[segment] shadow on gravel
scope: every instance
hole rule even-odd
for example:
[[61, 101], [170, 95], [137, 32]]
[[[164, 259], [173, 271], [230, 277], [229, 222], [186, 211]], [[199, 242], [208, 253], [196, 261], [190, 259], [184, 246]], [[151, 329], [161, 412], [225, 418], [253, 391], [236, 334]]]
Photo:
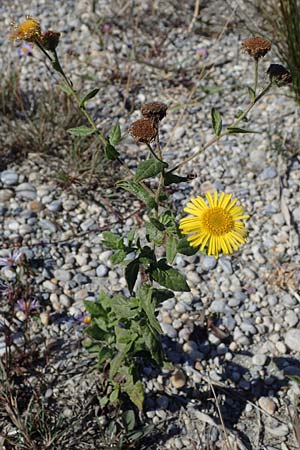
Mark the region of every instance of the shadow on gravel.
[[[223, 370], [220, 381], [211, 380], [216, 395], [220, 394], [219, 403], [221, 414], [227, 429], [238, 435], [247, 449], [256, 450], [250, 440], [246, 429], [242, 430], [238, 425], [241, 423], [240, 419], [248, 403], [256, 403], [262, 397], [276, 397], [277, 393], [289, 384], [289, 378], [296, 378], [300, 380], [300, 361], [292, 357], [276, 357], [267, 359], [265, 366], [272, 365], [277, 366], [280, 372], [277, 376], [271, 375], [261, 376], [258, 371], [249, 369], [242, 364], [224, 360], [220, 362]], [[196, 401], [192, 407], [203, 412], [209, 411], [209, 415], [213, 417], [216, 424], [221, 426], [221, 422], [217, 412], [216, 403], [205, 372], [203, 371], [203, 382], [195, 383], [195, 388], [181, 388], [179, 393], [174, 395], [168, 395], [164, 392], [148, 396], [146, 402], [148, 411], [160, 408], [173, 413], [188, 405], [192, 400]], [[165, 336], [164, 341], [167, 357], [175, 366], [185, 364], [194, 367], [194, 361], [182, 349], [181, 345]], [[207, 335], [206, 329], [197, 330], [199, 351], [203, 352], [207, 357], [211, 357], [212, 346], [202, 344], [206, 341]], [[243, 359], [253, 357], [252, 353], [246, 351], [237, 353], [234, 355]], [[160, 441], [170, 437], [162, 434], [159, 437]], [[254, 408], [252, 423], [256, 419], [256, 412]], [[225, 386], [228, 381], [236, 386]], [[203, 384], [207, 384], [208, 389], [203, 390]]]

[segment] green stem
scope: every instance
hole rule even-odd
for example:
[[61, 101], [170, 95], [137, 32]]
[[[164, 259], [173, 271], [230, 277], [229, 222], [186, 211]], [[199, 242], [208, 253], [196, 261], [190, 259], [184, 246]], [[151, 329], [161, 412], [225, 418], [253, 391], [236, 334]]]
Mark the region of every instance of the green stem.
[[151, 153], [155, 158], [156, 159], [161, 162], [163, 162], [155, 153], [150, 144], [148, 143], [146, 143], [147, 146]]
[[229, 134], [230, 134], [230, 128], [235, 128], [246, 116], [252, 109], [257, 102], [269, 91], [272, 85], [271, 81], [267, 86], [255, 99], [238, 118], [239, 119], [235, 120], [232, 124], [227, 127], [225, 131], [218, 136], [216, 136], [210, 140], [207, 144], [194, 154], [189, 157], [177, 165], [172, 169], [171, 168], [170, 172], [174, 172], [176, 170], [180, 168], [193, 159], [206, 150], [211, 146], [218, 142], [221, 138]]
[[255, 58], [255, 66], [254, 83], [254, 87], [253, 89], [256, 96], [257, 85], [258, 83], [258, 67], [259, 59], [257, 58]]

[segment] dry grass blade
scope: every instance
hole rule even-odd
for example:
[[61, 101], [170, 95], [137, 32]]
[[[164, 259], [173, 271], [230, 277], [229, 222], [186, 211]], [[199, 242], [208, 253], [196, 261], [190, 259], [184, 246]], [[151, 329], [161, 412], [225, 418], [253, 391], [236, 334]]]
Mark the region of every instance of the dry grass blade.
[[292, 427], [293, 427], [294, 437], [299, 449], [300, 449], [300, 420], [299, 415], [296, 409], [296, 408], [292, 410], [291, 411], [291, 408], [288, 409], [291, 421]]

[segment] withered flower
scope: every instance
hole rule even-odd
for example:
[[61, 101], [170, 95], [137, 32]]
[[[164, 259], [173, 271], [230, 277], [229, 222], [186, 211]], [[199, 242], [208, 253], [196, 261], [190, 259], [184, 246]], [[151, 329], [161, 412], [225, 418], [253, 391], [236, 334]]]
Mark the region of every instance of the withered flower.
[[267, 71], [267, 73], [270, 77], [270, 81], [275, 83], [278, 87], [289, 84], [292, 82], [292, 78], [290, 72], [283, 66], [279, 64], [271, 64]]
[[263, 56], [271, 50], [271, 43], [270, 41], [265, 39], [258, 36], [250, 38], [249, 38], [242, 42], [242, 46], [243, 50], [247, 52], [248, 54], [256, 59], [258, 59]]
[[14, 24], [13, 25], [13, 30], [9, 37], [10, 40], [16, 40], [14, 39], [30, 42], [34, 42], [41, 37], [41, 29], [39, 21], [33, 18], [28, 16], [26, 20], [18, 25]]
[[54, 51], [58, 45], [60, 36], [60, 33], [55, 31], [50, 30], [43, 33], [42, 34], [40, 40], [42, 44], [45, 49], [50, 51]]
[[153, 141], [156, 137], [158, 132], [156, 127], [153, 121], [147, 118], [143, 118], [136, 121], [130, 126], [129, 131], [132, 136], [137, 142], [142, 143], [148, 143], [148, 144]]
[[152, 103], [145, 104], [142, 106], [141, 111], [142, 115], [146, 118], [155, 120], [156, 121], [162, 120], [166, 115], [166, 110], [167, 112], [168, 107], [167, 105], [161, 102], [150, 102]]

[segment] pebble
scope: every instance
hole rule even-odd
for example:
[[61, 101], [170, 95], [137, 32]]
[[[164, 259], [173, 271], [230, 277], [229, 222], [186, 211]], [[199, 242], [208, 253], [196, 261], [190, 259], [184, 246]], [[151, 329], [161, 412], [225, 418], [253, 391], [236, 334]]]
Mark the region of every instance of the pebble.
[[64, 282], [66, 282], [72, 279], [71, 274], [69, 271], [61, 269], [58, 269], [54, 271], [54, 277], [58, 280]]
[[260, 366], [264, 366], [267, 360], [267, 356], [263, 354], [256, 353], [252, 358], [252, 361], [254, 365]]
[[170, 377], [170, 381], [173, 387], [174, 387], [177, 389], [181, 389], [186, 385], [187, 379], [185, 372], [182, 370], [178, 370]]
[[1, 203], [5, 203], [9, 201], [10, 199], [14, 197], [14, 192], [12, 190], [6, 189], [0, 189], [0, 201]]
[[211, 256], [205, 256], [202, 261], [202, 268], [207, 271], [212, 270], [215, 268], [218, 262], [218, 261], [215, 257]]
[[260, 397], [258, 401], [259, 406], [270, 415], [273, 415], [276, 410], [276, 405], [272, 398], [266, 397]]
[[29, 200], [27, 201], [34, 200], [35, 200], [37, 196], [37, 192], [35, 187], [33, 184], [29, 183], [20, 183], [15, 189], [17, 198], [19, 198], [23, 200]]
[[15, 171], [11, 170], [6, 170], [2, 172], [1, 173], [0, 178], [2, 183], [5, 185], [9, 186], [13, 186], [17, 184], [18, 182], [19, 177], [17, 173]]
[[267, 180], [275, 178], [277, 175], [277, 170], [273, 167], [266, 167], [260, 175], [260, 178], [263, 180]]
[[99, 277], [106, 277], [108, 273], [109, 269], [104, 264], [100, 264], [96, 269], [96, 275]]
[[285, 335], [285, 343], [289, 349], [294, 350], [292, 351], [300, 352], [300, 329], [294, 328], [292, 328], [287, 331]]

